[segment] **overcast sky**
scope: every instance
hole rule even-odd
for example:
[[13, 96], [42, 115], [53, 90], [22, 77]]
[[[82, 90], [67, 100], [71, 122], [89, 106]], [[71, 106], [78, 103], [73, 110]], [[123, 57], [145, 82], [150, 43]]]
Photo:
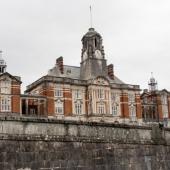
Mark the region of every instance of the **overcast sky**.
[[158, 89], [166, 88], [170, 91], [170, 4], [170, 0], [0, 0], [0, 48], [3, 52], [3, 57], [6, 61], [8, 66], [7, 71], [12, 74], [21, 76], [23, 81], [22, 88], [44, 75], [47, 74], [47, 71], [54, 66], [56, 58], [60, 56], [64, 56], [64, 64], [79, 66], [81, 57], [81, 37], [87, 32], [90, 25], [90, 21], [89, 6], [92, 5], [93, 17], [93, 27], [102, 35], [106, 56], [108, 64], [113, 63], [115, 68], [115, 73], [120, 79], [129, 84], [136, 84], [140, 85], [141, 89], [147, 88], [147, 84], [152, 71], [158, 83]]

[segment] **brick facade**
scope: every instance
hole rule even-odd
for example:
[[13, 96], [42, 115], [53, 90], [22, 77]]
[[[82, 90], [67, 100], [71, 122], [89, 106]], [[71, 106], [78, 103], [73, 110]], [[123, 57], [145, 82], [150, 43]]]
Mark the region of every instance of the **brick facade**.
[[63, 89], [64, 93], [63, 96], [64, 94], [64, 115], [67, 116], [72, 116], [73, 112], [72, 111], [72, 94], [71, 89], [67, 88], [65, 88]]
[[122, 93], [121, 98], [121, 114], [122, 112], [121, 117], [124, 118], [129, 118], [129, 111], [128, 102], [128, 98], [127, 93]]
[[[64, 117], [79, 117], [98, 119], [102, 121], [104, 117], [108, 118], [114, 122], [131, 122], [129, 123], [141, 122], [145, 115], [147, 118], [149, 110], [150, 117], [156, 121], [162, 121], [170, 118], [170, 94], [167, 90], [158, 91], [156, 87], [157, 83], [152, 76], [149, 83], [152, 93], [143, 93], [140, 96], [140, 87], [137, 85], [126, 84], [117, 77], [115, 73], [113, 64], [107, 64], [107, 60], [105, 58], [104, 48], [102, 42], [102, 36], [93, 29], [95, 28], [90, 28], [88, 32], [82, 37], [82, 50], [80, 67], [74, 66], [64, 65], [63, 57], [57, 58], [54, 67], [48, 71], [48, 74], [42, 77], [28, 86], [24, 94], [21, 94], [21, 82], [18, 78], [7, 73], [0, 74], [1, 77], [6, 76], [11, 82], [11, 93], [9, 94], [11, 101], [11, 112], [25, 115], [34, 114], [35, 116]], [[168, 96], [167, 104], [163, 102], [163, 95]], [[62, 96], [56, 96], [57, 90], [61, 90]], [[1, 94], [0, 99], [6, 95]], [[147, 99], [146, 103], [143, 101]], [[2, 79], [1, 81], [6, 79]]]

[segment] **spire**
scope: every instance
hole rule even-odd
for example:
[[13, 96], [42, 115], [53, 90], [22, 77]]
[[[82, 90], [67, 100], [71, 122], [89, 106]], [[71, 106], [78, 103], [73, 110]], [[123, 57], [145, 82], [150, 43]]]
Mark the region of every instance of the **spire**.
[[2, 51], [0, 51], [0, 74], [4, 74], [2, 73], [6, 72], [6, 68], [7, 66], [5, 61], [2, 57]]
[[149, 88], [149, 92], [150, 90], [152, 92], [157, 90], [157, 82], [153, 76], [153, 72], [151, 72], [151, 77], [148, 83]]
[[90, 28], [93, 28], [92, 15], [92, 8], [90, 4]]

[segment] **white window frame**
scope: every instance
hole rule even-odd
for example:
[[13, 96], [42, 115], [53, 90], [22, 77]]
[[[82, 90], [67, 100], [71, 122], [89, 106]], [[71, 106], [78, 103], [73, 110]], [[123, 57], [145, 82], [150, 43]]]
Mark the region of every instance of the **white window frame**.
[[80, 102], [75, 102], [75, 114], [77, 115], [81, 115], [82, 113], [82, 103]]
[[105, 114], [105, 104], [103, 103], [98, 103], [97, 106], [97, 114]]
[[168, 99], [166, 95], [162, 95], [161, 97], [161, 101], [163, 105], [167, 105], [168, 103]]
[[64, 113], [64, 109], [63, 102], [61, 101], [55, 101], [55, 113], [58, 114], [63, 115]]
[[5, 96], [1, 97], [0, 101], [1, 107], [1, 112], [11, 112], [11, 97], [9, 96]]
[[118, 105], [117, 104], [113, 104], [112, 107], [112, 115], [114, 116], [118, 116]]
[[162, 108], [163, 114], [163, 118], [168, 118], [168, 113], [169, 115], [168, 110], [168, 105], [163, 105]]
[[75, 89], [74, 92], [74, 98], [77, 99], [82, 99], [82, 90], [79, 89]]
[[105, 93], [104, 89], [100, 88], [98, 89], [97, 90], [97, 95], [98, 99], [104, 99], [105, 97]]
[[136, 106], [134, 105], [129, 105], [129, 117], [136, 117]]
[[58, 87], [56, 87], [55, 91], [55, 95], [53, 96], [58, 97], [63, 97], [63, 89]]

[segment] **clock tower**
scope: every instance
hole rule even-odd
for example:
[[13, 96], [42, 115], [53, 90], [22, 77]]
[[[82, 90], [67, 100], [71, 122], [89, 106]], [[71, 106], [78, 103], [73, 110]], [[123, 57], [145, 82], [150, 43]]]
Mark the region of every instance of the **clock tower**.
[[81, 63], [81, 71], [80, 73], [81, 79], [87, 80], [99, 76], [106, 76], [107, 74], [107, 66], [105, 58], [104, 49], [103, 45], [102, 44], [102, 38], [100, 34], [96, 32], [94, 28], [89, 28], [88, 32], [83, 36], [82, 41], [82, 46]]

